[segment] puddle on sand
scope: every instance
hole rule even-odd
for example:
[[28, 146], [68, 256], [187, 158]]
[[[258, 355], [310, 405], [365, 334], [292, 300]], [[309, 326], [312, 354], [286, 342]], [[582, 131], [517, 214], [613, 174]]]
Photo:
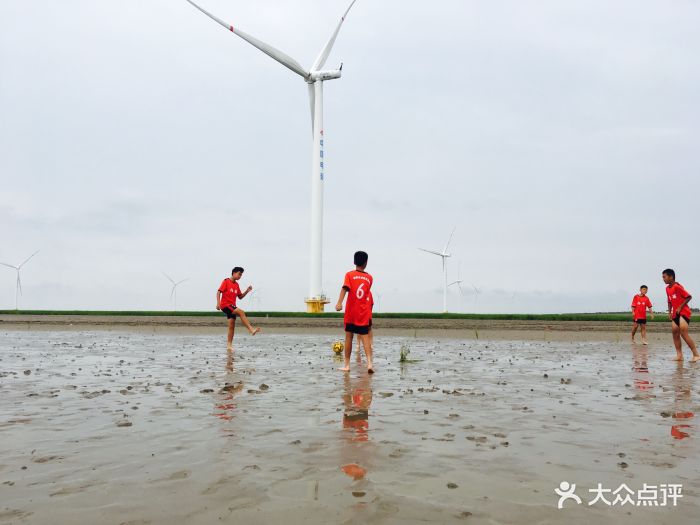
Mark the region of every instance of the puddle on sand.
[[[527, 524], [541, 522], [594, 523], [690, 523], [698, 516], [699, 448], [695, 419], [700, 393], [700, 365], [674, 364], [671, 345], [646, 347], [597, 342], [578, 343], [436, 340], [376, 336], [376, 374], [370, 377], [354, 357], [349, 375], [338, 371], [329, 335], [280, 334], [238, 338], [235, 360], [228, 360], [222, 337], [186, 334], [160, 335], [108, 332], [1, 332], [0, 347], [0, 524], [124, 523], [203, 524], [221, 521], [244, 523], [491, 523]], [[613, 489], [624, 483], [638, 490], [644, 484], [683, 483], [683, 497], [676, 508], [586, 506], [587, 490], [600, 484]], [[563, 480], [577, 484], [584, 505], [557, 511], [555, 490]], [[410, 347], [412, 362], [399, 364], [400, 347]]]

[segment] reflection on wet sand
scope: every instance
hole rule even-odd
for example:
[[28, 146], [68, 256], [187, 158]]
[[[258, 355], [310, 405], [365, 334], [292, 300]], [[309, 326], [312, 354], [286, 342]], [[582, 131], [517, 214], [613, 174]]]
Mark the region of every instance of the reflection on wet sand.
[[[633, 348], [633, 365], [634, 377], [633, 381], [636, 390], [638, 390], [643, 393], [638, 395], [638, 399], [650, 397], [652, 395], [650, 391], [655, 387], [649, 378], [648, 357], [648, 346], [639, 347], [635, 346]], [[646, 392], [650, 392], [646, 395], [644, 393]]]
[[688, 371], [683, 361], [679, 361], [672, 379], [674, 394], [674, 408], [672, 412], [672, 418], [674, 423], [671, 427], [671, 435], [676, 439], [684, 439], [690, 437], [693, 425], [686, 423], [694, 417], [694, 413], [690, 409], [692, 406], [692, 382], [689, 376]]
[[[346, 373], [344, 379], [343, 402], [344, 406], [342, 422], [343, 429], [342, 452], [343, 463], [340, 468], [346, 475], [357, 481], [364, 479], [367, 473], [367, 450], [365, 443], [369, 441], [369, 411], [372, 401], [372, 395], [371, 376], [361, 371], [359, 376], [351, 377], [351, 373]], [[357, 493], [356, 489], [353, 494]]]
[[343, 427], [344, 429], [353, 431], [349, 440], [356, 441], [367, 441], [369, 428], [369, 409], [372, 402], [371, 375], [362, 374], [357, 378], [351, 379], [349, 374], [345, 374], [343, 400], [344, 404]]
[[[673, 392], [674, 397], [672, 410], [665, 410], [660, 413], [663, 418], [671, 418], [672, 422], [670, 434], [674, 439], [681, 440], [691, 436], [691, 430], [695, 427], [687, 421], [695, 418], [692, 409], [692, 388], [693, 380], [688, 369], [683, 361], [678, 361], [675, 366], [675, 370], [670, 379], [671, 383], [670, 388]], [[649, 353], [648, 347], [641, 347], [633, 346], [632, 354], [633, 360], [634, 386], [638, 393], [634, 399], [639, 400], [646, 400], [657, 397], [654, 393], [655, 384], [652, 380], [648, 365]]]
[[225, 421], [229, 421], [233, 420], [236, 408], [236, 403], [234, 403], [234, 396], [243, 390], [244, 383], [241, 381], [236, 381], [233, 375], [234, 370], [233, 365], [233, 352], [227, 351], [225, 367], [226, 374], [225, 378], [226, 380], [224, 385], [219, 392], [217, 396], [217, 402], [215, 406], [214, 416]]

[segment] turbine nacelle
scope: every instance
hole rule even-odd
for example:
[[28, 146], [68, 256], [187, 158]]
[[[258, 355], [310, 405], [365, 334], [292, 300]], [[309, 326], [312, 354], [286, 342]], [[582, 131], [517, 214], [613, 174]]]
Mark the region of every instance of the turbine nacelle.
[[314, 71], [309, 74], [309, 80], [306, 82], [312, 83], [318, 81], [324, 81], [328, 80], [337, 79], [341, 77], [342, 73], [342, 69], [341, 68], [334, 70]]

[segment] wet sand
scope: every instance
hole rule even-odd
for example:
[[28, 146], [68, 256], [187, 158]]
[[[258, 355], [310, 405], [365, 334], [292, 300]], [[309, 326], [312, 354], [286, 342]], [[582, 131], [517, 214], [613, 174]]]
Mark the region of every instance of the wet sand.
[[[383, 335], [411, 337], [486, 340], [532, 340], [572, 342], [597, 340], [615, 342], [624, 342], [628, 340], [632, 322], [579, 321], [499, 320], [445, 319], [396, 319], [378, 318], [374, 320], [374, 328]], [[113, 331], [133, 331], [147, 333], [188, 335], [197, 334], [220, 334], [226, 323], [224, 316], [131, 316], [51, 315], [0, 315], [0, 330], [55, 330], [81, 331], [88, 330]], [[257, 317], [251, 316], [251, 322], [260, 327], [267, 333], [336, 334], [342, 330], [342, 318]], [[650, 340], [659, 342], [668, 341], [670, 330], [670, 322], [648, 324]], [[697, 323], [691, 325], [691, 333], [700, 334]]]
[[[340, 373], [330, 347], [336, 336], [319, 333], [269, 333], [254, 337], [237, 335], [236, 361], [228, 362], [222, 333], [149, 333], [142, 331], [9, 330], [2, 324], [0, 342], [0, 523], [63, 524], [90, 523], [135, 524], [458, 523], [498, 524], [697, 523], [700, 437], [695, 419], [700, 403], [700, 365], [674, 364], [669, 334], [658, 334], [648, 347], [601, 340], [500, 340], [382, 336], [376, 337], [376, 374], [370, 377], [354, 359], [351, 374]], [[588, 490], [600, 484], [614, 490], [624, 483], [636, 491], [644, 484], [683, 483], [683, 496], [675, 507], [588, 506]], [[563, 480], [575, 483], [583, 504], [558, 510], [555, 490]], [[401, 346], [410, 348], [411, 363], [398, 363]]]

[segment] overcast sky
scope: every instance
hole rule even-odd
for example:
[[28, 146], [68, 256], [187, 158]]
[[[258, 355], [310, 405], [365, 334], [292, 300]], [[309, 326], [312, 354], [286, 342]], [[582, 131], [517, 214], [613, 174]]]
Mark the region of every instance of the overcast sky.
[[[452, 312], [557, 312], [625, 310], [639, 285], [646, 282], [657, 307], [665, 308], [661, 269], [674, 266], [680, 282], [700, 296], [697, 206], [700, 187], [700, 68], [700, 4], [691, 0], [621, 1], [358, 0], [348, 17], [327, 65], [344, 63], [343, 78], [325, 83], [325, 176], [324, 289], [334, 300], [356, 249], [368, 250], [380, 311], [438, 311], [442, 305], [440, 259], [416, 248], [441, 249], [456, 225], [448, 274], [454, 281], [460, 263], [465, 295], [453, 288], [449, 300]], [[217, 286], [235, 264], [246, 268], [243, 284], [253, 283], [259, 296], [252, 309], [302, 310], [308, 287], [310, 172], [310, 120], [306, 86], [302, 79], [208, 19], [183, 0], [0, 0], [0, 261], [16, 264], [37, 249], [42, 250], [23, 270], [23, 309], [169, 309], [170, 286], [160, 271], [188, 280], [179, 287], [178, 308], [213, 309]], [[347, 0], [200, 0], [203, 7], [310, 66], [345, 8]], [[15, 272], [0, 266], [0, 308], [14, 308]]]

